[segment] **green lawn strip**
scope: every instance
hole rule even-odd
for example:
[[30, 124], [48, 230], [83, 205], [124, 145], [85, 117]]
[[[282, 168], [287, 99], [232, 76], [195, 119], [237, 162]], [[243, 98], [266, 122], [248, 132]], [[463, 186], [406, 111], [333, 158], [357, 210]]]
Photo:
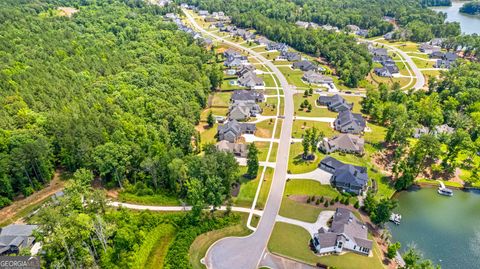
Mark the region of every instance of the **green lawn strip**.
[[278, 143], [273, 143], [272, 148], [272, 149], [269, 160], [267, 161], [271, 162], [275, 162], [276, 160], [278, 148]]
[[309, 264], [314, 265], [318, 262], [335, 268], [364, 269], [362, 268], [377, 269], [384, 268], [378, 256], [377, 255], [378, 251], [376, 244], [374, 248], [374, 256], [370, 257], [353, 253], [346, 253], [342, 255], [335, 255], [317, 256], [309, 249], [309, 242], [311, 235], [306, 230], [301, 227], [287, 223], [277, 222], [271, 236], [268, 244], [268, 248], [272, 253], [302, 261]]
[[[6, 219], [2, 219], [0, 222], [0, 227], [6, 226], [10, 224], [15, 222], [17, 220], [28, 217], [31, 213], [43, 206], [47, 202], [51, 201], [51, 196], [46, 196], [48, 197], [45, 197], [41, 200], [27, 206], [16, 212], [15, 212], [13, 216]], [[35, 216], [34, 214], [32, 218]]]
[[[254, 142], [258, 150], [258, 160], [261, 161], [266, 161], [268, 151], [270, 142], [261, 142], [257, 141], [255, 142]], [[275, 142], [274, 144], [276, 144]]]
[[267, 98], [266, 102], [264, 102], [260, 104], [263, 110], [262, 115], [265, 116], [276, 116], [277, 114], [278, 102], [278, 98], [276, 97], [270, 97], [268, 98]]
[[277, 119], [277, 125], [275, 135], [274, 137], [278, 139], [280, 138], [283, 121], [283, 119]]
[[371, 132], [366, 132], [364, 136], [366, 142], [375, 143], [379, 143], [384, 141], [387, 130], [386, 128], [372, 123], [368, 121], [367, 125], [371, 130]]
[[145, 241], [139, 249], [139, 251], [134, 255], [140, 258], [138, 259], [133, 259], [137, 262], [131, 267], [134, 268], [143, 269], [143, 268], [147, 269], [162, 268], [164, 263], [164, 259], [166, 255], [168, 247], [173, 240], [175, 233], [175, 229], [172, 225], [168, 224], [162, 224], [158, 226], [147, 235]]
[[262, 47], [258, 47], [252, 48], [253, 51], [258, 52], [266, 52], [266, 46], [260, 46]]
[[205, 129], [200, 133], [201, 141], [201, 145], [204, 145], [210, 143], [216, 143], [216, 141], [215, 137], [217, 133], [217, 130], [218, 124], [215, 124], [213, 127]]
[[[436, 180], [426, 179], [417, 179], [415, 182], [417, 183], [424, 184], [440, 186], [440, 185]], [[442, 181], [446, 186], [458, 188], [462, 188], [463, 186], [461, 183], [457, 182], [448, 181], [442, 180]]]
[[[277, 95], [277, 90], [275, 89], [265, 89], [264, 94], [267, 95]], [[279, 94], [282, 95], [283, 95], [283, 90], [281, 89], [279, 89]], [[270, 99], [272, 98], [267, 98]]]
[[303, 82], [302, 78], [303, 76], [303, 71], [297, 69], [295, 70], [289, 67], [285, 66], [281, 66], [277, 68], [283, 73], [287, 80], [289, 84], [294, 85], [298, 87], [309, 87], [309, 85]]
[[432, 61], [424, 60], [416, 58], [414, 58], [418, 56], [414, 55], [416, 56], [412, 57], [413, 62], [415, 63], [417, 67], [421, 69], [426, 68], [433, 68], [434, 62]]
[[270, 51], [268, 52], [262, 53], [262, 57], [263, 55], [266, 59], [270, 60], [273, 60], [279, 56], [280, 54], [280, 52], [276, 51]]
[[292, 200], [286, 197], [283, 197], [279, 214], [284, 217], [312, 223], [316, 221], [319, 215], [322, 210], [321, 208], [313, 205], [309, 205], [304, 203], [300, 203]]
[[302, 138], [308, 128], [312, 128], [313, 127], [317, 128], [319, 132], [323, 132], [323, 133], [326, 137], [330, 137], [335, 134], [339, 133], [332, 128], [331, 129], [330, 123], [326, 122], [311, 121], [301, 120], [294, 120], [292, 133], [292, 137], [297, 138]]
[[361, 113], [361, 102], [363, 98], [364, 97], [359, 96], [355, 96], [345, 95], [346, 96], [342, 96], [347, 102], [355, 104], [354, 105], [352, 111], [352, 112], [357, 113]]
[[290, 149], [288, 169], [289, 173], [295, 174], [302, 173], [310, 172], [316, 169], [319, 163], [324, 156], [326, 156], [319, 152], [315, 152], [316, 158], [312, 161], [306, 161], [302, 158], [303, 148], [301, 143], [298, 142], [291, 145]]
[[238, 237], [250, 235], [251, 231], [246, 227], [246, 222], [249, 214], [241, 214], [241, 219], [240, 223], [220, 229], [208, 232], [197, 236], [192, 244], [189, 249], [189, 255], [188, 255], [190, 263], [193, 269], [202, 269], [207, 268], [199, 261], [205, 257], [206, 253], [211, 245], [222, 238], [229, 237]]
[[[265, 206], [267, 200], [271, 185], [273, 177], [274, 169], [269, 167], [267, 167], [260, 191], [258, 199], [257, 198], [256, 208], [262, 210]], [[261, 166], [259, 170], [259, 176], [261, 173], [263, 168]]]
[[181, 204], [177, 197], [171, 196], [165, 193], [161, 193], [157, 194], [141, 196], [135, 194], [124, 192], [120, 192], [118, 197], [119, 201], [124, 202], [132, 203], [136, 204], [155, 205], [173, 206]]

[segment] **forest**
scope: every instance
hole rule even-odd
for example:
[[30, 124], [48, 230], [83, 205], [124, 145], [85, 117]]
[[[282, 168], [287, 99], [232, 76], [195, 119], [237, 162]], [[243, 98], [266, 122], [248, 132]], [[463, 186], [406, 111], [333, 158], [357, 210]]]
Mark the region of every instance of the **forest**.
[[[379, 89], [369, 90], [362, 104], [363, 111], [369, 115], [371, 120], [387, 127], [386, 140], [388, 144], [386, 148], [391, 150], [393, 167], [392, 171], [397, 189], [404, 189], [410, 186], [415, 178], [423, 173], [430, 178], [442, 178], [449, 179], [454, 175], [457, 168], [468, 171], [469, 175], [465, 177], [467, 185], [477, 184], [480, 170], [480, 159], [478, 154], [471, 154], [480, 152], [480, 79], [480, 64], [465, 62], [447, 72], [442, 73], [442, 78], [430, 80], [428, 92], [420, 91], [405, 93], [397, 84], [389, 88], [382, 84]], [[422, 126], [427, 127], [429, 132], [416, 140], [412, 140], [414, 129]], [[435, 127], [445, 124], [454, 129], [451, 133], [434, 132]]]
[[465, 3], [459, 10], [461, 13], [471, 14], [469, 15], [480, 15], [480, 2], [476, 1], [472, 2]]
[[[0, 3], [0, 125], [0, 207], [7, 205], [18, 195], [26, 196], [48, 184], [56, 168], [60, 168], [68, 175], [81, 168], [89, 169], [106, 187], [125, 186], [140, 192], [162, 192], [187, 199], [188, 194], [187, 181], [192, 180], [192, 186], [209, 185], [212, 192], [220, 191], [214, 195], [201, 193], [200, 197], [208, 196], [217, 203], [228, 196], [230, 183], [236, 178], [238, 168], [230, 155], [211, 150], [203, 157], [198, 155], [200, 138], [194, 127], [198, 123], [201, 109], [205, 106], [207, 96], [215, 83], [215, 77], [220, 71], [212, 61], [214, 55], [194, 41], [192, 37], [177, 30], [175, 25], [162, 20], [162, 15], [173, 10], [170, 6], [163, 8], [146, 4], [142, 1], [114, 0], [109, 1], [31, 0], [20, 1], [8, 0]], [[58, 6], [76, 7], [79, 11], [71, 17], [63, 16], [56, 10]], [[215, 169], [200, 169], [204, 166]], [[199, 204], [205, 201], [194, 201]]]

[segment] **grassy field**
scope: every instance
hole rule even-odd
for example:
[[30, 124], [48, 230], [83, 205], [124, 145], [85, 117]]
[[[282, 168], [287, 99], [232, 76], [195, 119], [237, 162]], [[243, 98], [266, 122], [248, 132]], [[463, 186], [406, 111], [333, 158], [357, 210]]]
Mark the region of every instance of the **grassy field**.
[[378, 255], [378, 246], [375, 245], [373, 257], [369, 257], [352, 253], [347, 253], [340, 256], [335, 255], [319, 256], [315, 255], [309, 248], [308, 244], [311, 237], [309, 233], [301, 227], [290, 224], [280, 222], [276, 222], [272, 235], [268, 244], [268, 249], [273, 253], [293, 258], [313, 265], [319, 262], [336, 268], [361, 269], [365, 268], [374, 269], [383, 269], [384, 267]]
[[330, 123], [324, 122], [311, 121], [299, 120], [294, 120], [292, 133], [292, 137], [297, 138], [302, 138], [308, 128], [312, 128], [313, 127], [317, 128], [319, 132], [323, 132], [326, 137], [329, 137], [337, 133], [332, 127], [331, 129]]
[[304, 83], [302, 79], [303, 75], [303, 71], [299, 70], [293, 70], [292, 68], [284, 66], [277, 67], [285, 76], [289, 84], [294, 85], [298, 87], [308, 87], [308, 84]]
[[324, 156], [321, 152], [316, 152], [316, 156], [315, 160], [311, 161], [307, 161], [303, 160], [301, 156], [303, 152], [302, 143], [298, 142], [291, 145], [290, 149], [288, 169], [289, 173], [296, 174], [309, 172], [314, 170], [317, 168], [319, 163]]
[[228, 108], [223, 108], [211, 107], [213, 108], [208, 108], [202, 111], [200, 117], [200, 121], [206, 122], [207, 120], [209, 114], [211, 110], [213, 114], [215, 116], [227, 116], [228, 112]]
[[417, 65], [417, 67], [421, 69], [424, 68], [433, 68], [434, 63], [433, 61], [429, 61], [428, 58], [424, 60], [420, 59], [417, 59], [421, 57], [419, 57], [416, 55], [415, 54], [412, 58], [413, 62]]
[[[265, 206], [267, 200], [271, 185], [273, 177], [274, 169], [267, 166], [266, 170], [264, 180], [261, 187], [258, 199], [256, 204], [256, 208], [262, 210]], [[259, 170], [259, 174], [261, 174], [263, 168], [261, 167]]]
[[205, 129], [200, 132], [201, 140], [201, 145], [204, 145], [210, 143], [215, 143], [216, 141], [215, 137], [217, 133], [217, 130], [218, 124], [216, 124], [212, 127], [207, 129]]
[[230, 97], [231, 99], [232, 92], [216, 92], [213, 97], [212, 100], [212, 107], [226, 107], [228, 108], [230, 101]]
[[320, 207], [317, 207], [313, 205], [309, 205], [304, 203], [300, 203], [292, 200], [286, 197], [283, 197], [280, 210], [278, 215], [289, 218], [312, 223], [316, 221], [321, 211], [322, 211]]
[[259, 137], [266, 138], [271, 138], [273, 134], [274, 121], [273, 119], [271, 123], [270, 120], [265, 120], [256, 124], [256, 130], [255, 135]]
[[[254, 180], [246, 180], [241, 184], [240, 189], [238, 196], [233, 198], [234, 203], [236, 206], [249, 207], [251, 206], [255, 196], [263, 167], [260, 167], [257, 176]], [[261, 192], [257, 201], [257, 205], [264, 206], [266, 200], [273, 175], [273, 168], [267, 168], [264, 180], [266, 180], [262, 184]], [[267, 184], [268, 188], [265, 186]]]
[[277, 86], [274, 81], [274, 79], [271, 74], [262, 74], [258, 75], [258, 77], [263, 78], [263, 79], [265, 83], [265, 87], [273, 87]]
[[248, 216], [247, 214], [242, 214], [241, 223], [221, 229], [212, 231], [202, 234], [196, 238], [190, 247], [189, 252], [189, 260], [191, 265], [193, 269], [202, 269], [207, 268], [199, 261], [205, 256], [208, 249], [211, 245], [217, 241], [222, 238], [234, 236], [247, 236], [252, 232], [246, 227], [246, 223]]
[[[278, 102], [278, 98], [274, 97], [270, 98], [267, 98], [266, 102], [261, 103], [260, 105], [263, 110], [262, 115], [265, 116], [273, 116], [277, 115]], [[280, 101], [282, 107], [282, 98]]]

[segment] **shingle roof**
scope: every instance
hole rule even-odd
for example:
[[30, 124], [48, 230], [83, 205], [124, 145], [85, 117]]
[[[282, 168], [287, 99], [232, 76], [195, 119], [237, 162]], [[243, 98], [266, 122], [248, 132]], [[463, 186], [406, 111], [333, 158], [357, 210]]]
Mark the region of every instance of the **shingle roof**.
[[9, 235], [18, 236], [31, 236], [33, 231], [39, 227], [36, 225], [13, 224], [11, 224], [1, 229], [0, 236], [11, 236]]
[[338, 115], [335, 121], [335, 124], [337, 124], [340, 126], [345, 126], [353, 122], [354, 122], [360, 126], [360, 127], [365, 128], [366, 124], [365, 118], [364, 120], [362, 116], [362, 115], [357, 113], [353, 113], [348, 110], [344, 110], [346, 111], [341, 111]]
[[328, 156], [321, 160], [321, 164], [328, 165], [326, 166], [333, 167], [335, 169], [345, 164], [332, 157]]
[[355, 186], [360, 188], [368, 184], [368, 175], [365, 167], [355, 166], [349, 164], [345, 164], [335, 169], [333, 176], [336, 184], [341, 183], [344, 185]]
[[353, 151], [363, 151], [364, 145], [364, 139], [358, 136], [357, 136], [350, 134], [341, 134], [339, 135], [334, 137], [328, 141], [329, 144], [333, 146], [333, 145], [342, 150]]

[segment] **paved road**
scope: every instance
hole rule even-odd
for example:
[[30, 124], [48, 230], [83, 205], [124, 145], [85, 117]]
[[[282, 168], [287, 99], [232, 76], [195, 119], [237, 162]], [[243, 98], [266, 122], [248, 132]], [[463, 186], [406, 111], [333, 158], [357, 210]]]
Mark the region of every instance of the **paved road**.
[[309, 265], [279, 256], [269, 253], [265, 253], [265, 254], [260, 262], [259, 267], [264, 267], [278, 269], [278, 268], [297, 269], [313, 269], [318, 268]]
[[380, 43], [375, 41], [369, 41], [377, 44], [382, 45], [394, 51], [400, 55], [402, 56], [402, 57], [408, 64], [415, 75], [416, 79], [416, 84], [412, 87], [416, 90], [424, 89], [423, 88], [425, 83], [425, 79], [422, 73], [416, 65], [408, 54], [401, 50], [393, 46], [384, 43]]
[[214, 34], [206, 31], [200, 27], [189, 13], [184, 11], [185, 14], [192, 25], [200, 32], [224, 43], [250, 54], [269, 67], [278, 79], [284, 92], [284, 111], [285, 117], [282, 126], [277, 155], [276, 164], [270, 191], [262, 217], [256, 231], [247, 237], [232, 237], [221, 239], [211, 246], [206, 255], [205, 262], [207, 267], [213, 269], [257, 269], [262, 257], [273, 229], [280, 206], [286, 181], [287, 169], [290, 144], [290, 139], [293, 123], [293, 114], [294, 110], [293, 99], [293, 91], [288, 84], [287, 80], [274, 64], [258, 53]]

